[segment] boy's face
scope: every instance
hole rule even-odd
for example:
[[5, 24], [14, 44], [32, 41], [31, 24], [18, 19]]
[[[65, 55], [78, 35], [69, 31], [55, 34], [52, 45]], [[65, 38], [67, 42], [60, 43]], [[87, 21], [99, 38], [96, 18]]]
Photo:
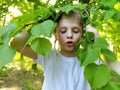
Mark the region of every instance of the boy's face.
[[74, 48], [76, 43], [81, 39], [82, 35], [82, 28], [79, 24], [78, 20], [75, 20], [71, 18], [62, 18], [58, 24], [58, 26], [57, 26], [55, 35], [57, 40], [58, 40], [61, 50], [62, 53], [69, 52], [75, 52]]

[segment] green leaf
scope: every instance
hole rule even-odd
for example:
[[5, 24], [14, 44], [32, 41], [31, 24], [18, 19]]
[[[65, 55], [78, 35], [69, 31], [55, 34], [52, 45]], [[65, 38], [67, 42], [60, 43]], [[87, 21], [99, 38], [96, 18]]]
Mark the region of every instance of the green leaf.
[[120, 90], [120, 88], [112, 81], [110, 81], [107, 85], [100, 89], [97, 90]]
[[96, 38], [95, 39], [95, 43], [94, 41], [93, 47], [98, 47], [104, 49], [106, 49], [109, 45], [105, 39], [103, 38], [98, 37]]
[[94, 41], [94, 33], [92, 32], [87, 32], [86, 34], [85, 32], [85, 36], [87, 40], [87, 41], [91, 43], [92, 41], [93, 39]]
[[3, 44], [3, 41], [0, 37], [0, 44]]
[[47, 55], [51, 50], [52, 46], [49, 40], [45, 38], [38, 38], [34, 39], [31, 43], [31, 46], [34, 51], [38, 53], [43, 55]]
[[18, 18], [11, 20], [16, 23], [18, 23], [16, 24], [20, 27], [24, 27], [23, 26], [34, 21], [36, 21], [36, 23], [39, 19], [43, 19], [43, 20], [48, 18], [50, 16], [51, 12], [49, 11], [50, 10], [44, 7], [39, 8], [41, 9], [37, 9], [32, 12], [25, 14], [21, 15], [23, 16], [16, 17]]
[[31, 33], [34, 35], [38, 36], [43, 35], [49, 37], [50, 37], [53, 32], [55, 28], [56, 24], [54, 24], [54, 22], [50, 20], [48, 20], [44, 21], [44, 22], [33, 26], [32, 30], [31, 28]]
[[91, 43], [89, 42], [88, 41], [85, 37], [84, 39], [80, 41], [80, 46], [85, 48], [86, 47]]
[[68, 12], [74, 8], [69, 4], [68, 4], [64, 6], [59, 8], [58, 10], [59, 10], [66, 13], [66, 14], [70, 13]]
[[68, 4], [64, 6], [57, 9], [59, 10], [66, 13], [66, 14], [70, 13], [68, 12], [74, 9], [82, 10], [83, 12], [83, 8], [84, 10], [87, 6], [87, 4], [78, 4], [70, 5], [72, 4]]
[[13, 60], [14, 56], [15, 56], [16, 50], [13, 48], [2, 44], [1, 46], [0, 44], [0, 67], [1, 67], [9, 63]]
[[78, 9], [82, 9], [80, 10], [86, 9], [87, 5], [88, 4], [84, 4], [78, 3], [80, 4], [75, 4], [74, 3], [73, 8]]
[[94, 35], [93, 32], [86, 32], [84, 36], [84, 39], [80, 41], [80, 45], [85, 48], [86, 47], [90, 44], [93, 44], [94, 39]]
[[101, 87], [106, 85], [110, 80], [110, 73], [107, 67], [103, 64], [99, 65], [93, 64], [89, 64], [89, 65], [85, 67], [85, 69], [84, 74], [90, 84], [93, 89], [101, 88]]
[[116, 79], [120, 81], [120, 76], [116, 71], [111, 69], [110, 71], [111, 75], [115, 77], [116, 78], [118, 78]]
[[117, 11], [116, 9], [114, 16], [112, 17], [115, 21], [119, 21], [120, 19], [120, 11]]
[[115, 10], [110, 9], [112, 10], [107, 10], [103, 13], [105, 13], [104, 16], [104, 20], [107, 20], [112, 18], [115, 14]]
[[117, 60], [117, 59], [113, 52], [108, 49], [101, 49], [101, 53], [110, 61], [113, 62]]
[[117, 0], [99, 0], [99, 3], [104, 6], [107, 7], [111, 8], [112, 7], [116, 4]]
[[26, 43], [26, 45], [30, 44], [36, 37], [37, 39], [37, 37], [31, 34], [28, 39]]
[[[38, 16], [41, 16], [41, 19], [44, 20], [48, 19], [50, 16], [53, 16], [53, 14], [49, 8], [42, 7], [40, 8], [41, 12], [40, 10], [40, 15]], [[35, 13], [36, 15], [39, 11]]]
[[91, 87], [93, 88], [93, 86], [92, 86], [95, 74], [95, 71], [97, 71], [97, 65], [95, 64], [89, 64], [89, 65], [85, 67], [84, 74], [85, 77], [88, 81]]
[[90, 45], [88, 45], [88, 47], [83, 49], [79, 49], [78, 54], [78, 58], [80, 61], [82, 66], [84, 66], [94, 62], [99, 58], [99, 54], [100, 52], [99, 48], [94, 48]]
[[15, 29], [17, 28], [15, 27], [17, 27], [15, 23], [11, 23], [6, 26], [1, 28], [2, 32], [2, 37], [4, 44], [8, 45], [9, 44], [10, 36], [9, 36], [11, 32]]
[[39, 21], [40, 22], [41, 20], [41, 22], [49, 18], [52, 13], [51, 12], [48, 8], [41, 7], [40, 9], [34, 10], [35, 11], [28, 13], [30, 14], [24, 14], [21, 16], [17, 17], [17, 18], [12, 20], [13, 23], [14, 21], [17, 25], [18, 26], [16, 30], [15, 28], [15, 30], [11, 32], [11, 36], [13, 36], [17, 33], [21, 31], [27, 24], [33, 25], [33, 24], [38, 22]]

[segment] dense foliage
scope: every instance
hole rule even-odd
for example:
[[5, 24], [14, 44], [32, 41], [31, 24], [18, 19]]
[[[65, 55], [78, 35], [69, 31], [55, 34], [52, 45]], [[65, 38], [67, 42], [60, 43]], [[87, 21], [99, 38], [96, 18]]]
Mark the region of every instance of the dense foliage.
[[[104, 56], [111, 62], [117, 61], [116, 60], [115, 54], [119, 59], [120, 45], [119, 47], [120, 41], [120, 36], [119, 38], [120, 30], [120, 10], [120, 4], [119, 0], [79, 0], [76, 4], [75, 2], [74, 4], [72, 0], [57, 0], [55, 4], [53, 5], [49, 4], [50, 0], [48, 0], [45, 4], [41, 1], [37, 0], [20, 0], [22, 1], [16, 0], [9, 0], [5, 0], [0, 2], [1, 14], [0, 18], [2, 22], [0, 22], [1, 26], [0, 31], [0, 67], [1, 67], [7, 64], [13, 60], [16, 51], [15, 48], [10, 46], [9, 43], [12, 37], [23, 31], [27, 31], [29, 33], [30, 37], [26, 44], [26, 45], [29, 44], [36, 53], [41, 53], [39, 54], [47, 55], [51, 49], [52, 45], [49, 39], [52, 35], [53, 32], [56, 25], [55, 21], [59, 16], [62, 12], [68, 13], [69, 11], [74, 9], [79, 11], [82, 14], [84, 22], [84, 26], [90, 23], [91, 24], [99, 30], [100, 32], [101, 37], [97, 38], [94, 39], [93, 33], [84, 33], [84, 38], [81, 42], [80, 41], [76, 47], [78, 53], [78, 57], [81, 61], [81, 65], [85, 66], [85, 73], [84, 71], [85, 76], [88, 80], [92, 88], [96, 90], [118, 90], [120, 89], [120, 85], [119, 84], [120, 80], [120, 76], [115, 72], [110, 70], [105, 64], [101, 64], [99, 65], [93, 63], [97, 60], [96, 59], [100, 58], [103, 63], [104, 63], [104, 59], [103, 56]], [[14, 18], [9, 22], [6, 21], [6, 17], [9, 13], [8, 8], [11, 6], [17, 6], [20, 11], [21, 11], [22, 15], [19, 16]], [[118, 82], [111, 80], [111, 76], [115, 76], [118, 80]], [[113, 52], [107, 48], [112, 44], [114, 49]]]

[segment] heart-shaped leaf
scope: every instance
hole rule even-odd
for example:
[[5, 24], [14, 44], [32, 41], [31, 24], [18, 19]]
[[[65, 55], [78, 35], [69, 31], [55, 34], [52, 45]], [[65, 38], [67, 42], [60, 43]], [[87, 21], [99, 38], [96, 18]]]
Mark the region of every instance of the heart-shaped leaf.
[[13, 59], [15, 55], [16, 51], [14, 48], [4, 45], [0, 45], [0, 67], [1, 67], [11, 62]]
[[45, 38], [38, 38], [34, 39], [31, 43], [31, 46], [34, 51], [38, 53], [43, 55], [47, 55], [51, 50], [52, 46], [49, 40]]
[[85, 67], [85, 69], [84, 74], [90, 84], [93, 89], [101, 88], [102, 87], [106, 85], [110, 80], [110, 73], [108, 68], [106, 68], [108, 67], [103, 64], [99, 65], [95, 64], [89, 64], [89, 65]]

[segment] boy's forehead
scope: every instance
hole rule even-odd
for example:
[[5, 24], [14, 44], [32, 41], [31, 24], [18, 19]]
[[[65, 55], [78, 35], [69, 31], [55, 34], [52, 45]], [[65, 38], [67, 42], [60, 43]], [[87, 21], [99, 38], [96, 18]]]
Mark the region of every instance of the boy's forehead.
[[63, 25], [68, 23], [80, 25], [79, 22], [80, 24], [79, 20], [72, 18], [63, 18], [59, 21], [58, 25]]
[[78, 20], [79, 22], [79, 18], [78, 17], [74, 17], [70, 16], [72, 17], [68, 16], [64, 16], [60, 19], [62, 20], [66, 19], [71, 20]]

